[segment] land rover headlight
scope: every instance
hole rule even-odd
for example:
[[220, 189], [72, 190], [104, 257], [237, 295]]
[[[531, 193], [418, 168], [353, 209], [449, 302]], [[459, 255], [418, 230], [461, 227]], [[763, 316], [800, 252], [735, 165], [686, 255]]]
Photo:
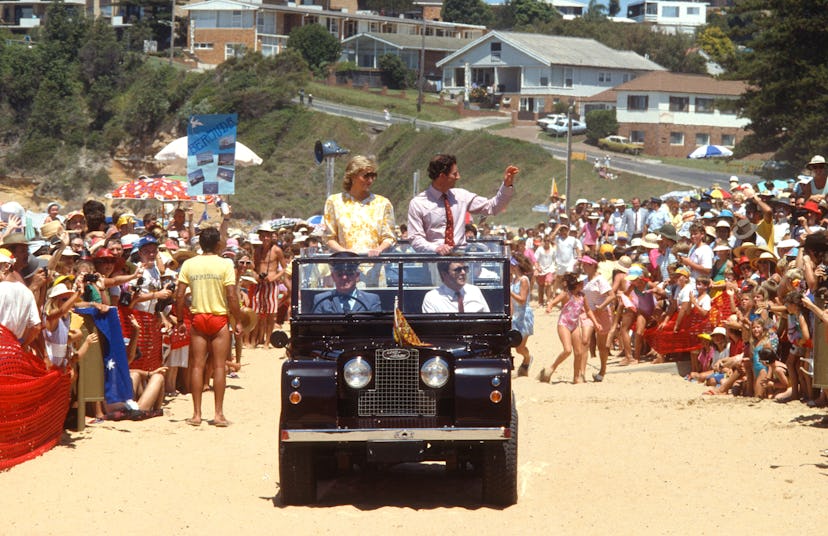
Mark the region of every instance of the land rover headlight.
[[421, 379], [428, 387], [435, 388], [439, 388], [445, 385], [449, 378], [449, 368], [447, 363], [442, 359], [438, 357], [435, 357], [428, 360], [422, 365], [420, 373]]
[[348, 361], [343, 368], [344, 379], [348, 386], [354, 389], [360, 389], [369, 384], [372, 378], [372, 370], [370, 364], [361, 357], [357, 357]]

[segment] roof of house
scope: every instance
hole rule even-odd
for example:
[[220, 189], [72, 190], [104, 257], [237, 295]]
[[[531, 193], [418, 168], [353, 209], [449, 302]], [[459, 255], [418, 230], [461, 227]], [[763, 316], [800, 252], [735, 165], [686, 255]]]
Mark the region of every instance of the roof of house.
[[591, 96], [585, 97], [581, 97], [578, 99], [582, 102], [602, 102], [611, 103], [615, 104], [617, 100], [617, 91], [614, 89], [608, 89], [606, 90]]
[[635, 91], [666, 92], [731, 96], [740, 96], [747, 90], [747, 84], [742, 81], [735, 81], [721, 80], [705, 75], [664, 72], [651, 72], [619, 85], [613, 88], [617, 91]]
[[498, 39], [522, 51], [547, 65], [560, 65], [593, 67], [613, 69], [627, 69], [647, 71], [661, 71], [665, 69], [652, 61], [631, 51], [621, 51], [610, 48], [592, 39], [513, 32], [493, 31], [473, 41], [462, 49], [437, 63], [440, 66], [487, 40]]
[[[342, 42], [343, 46], [355, 40], [362, 38], [366, 38], [384, 43], [390, 46], [401, 49], [421, 49], [423, 41], [422, 37], [418, 35], [412, 35], [381, 33], [375, 33], [363, 33], [349, 37]], [[472, 41], [471, 39], [466, 39], [454, 37], [432, 36], [425, 36], [425, 49], [435, 51], [447, 51], [452, 52], [460, 49]]]
[[232, 0], [207, 0], [207, 1], [195, 3], [190, 5], [182, 6], [182, 9], [189, 11], [229, 11], [254, 10], [261, 9], [261, 2]]

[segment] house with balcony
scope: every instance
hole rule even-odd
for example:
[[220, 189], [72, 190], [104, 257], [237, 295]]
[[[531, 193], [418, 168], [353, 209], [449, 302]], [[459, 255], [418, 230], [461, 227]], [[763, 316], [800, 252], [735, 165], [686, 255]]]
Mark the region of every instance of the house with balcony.
[[255, 0], [248, 1], [234, 0], [208, 0], [188, 5], [184, 9], [189, 13], [190, 29], [187, 42], [191, 52], [205, 65], [216, 65], [231, 57], [250, 51], [259, 51], [265, 56], [278, 54], [286, 47], [288, 36], [293, 29], [308, 24], [320, 24], [341, 41], [353, 36], [370, 33], [377, 34], [419, 36], [424, 31], [427, 36], [471, 39], [483, 35], [487, 29], [482, 26], [434, 21], [401, 17], [388, 17], [369, 12], [355, 10], [354, 6], [342, 7], [333, 0], [328, 0], [326, 5], [301, 5], [266, 3]]
[[492, 31], [470, 43], [437, 63], [443, 74], [443, 88], [451, 93], [468, 95], [473, 87], [482, 87], [496, 94], [502, 109], [518, 110], [518, 120], [534, 120], [539, 115], [550, 112], [556, 102], [572, 103], [579, 109], [581, 100], [653, 71], [664, 71], [663, 67], [631, 51], [615, 50], [591, 39], [511, 32]]
[[[29, 1], [19, 0], [0, 0], [0, 28], [5, 28], [10, 30], [14, 33], [27, 33], [28, 30], [38, 27], [42, 25], [48, 9], [52, 2], [40, 0]], [[86, 4], [85, 0], [65, 0], [66, 6], [74, 6], [79, 12], [83, 12], [86, 8]]]
[[619, 124], [619, 134], [629, 137], [632, 142], [644, 144], [644, 153], [661, 156], [685, 157], [697, 147], [708, 144], [721, 145], [731, 148], [740, 142], [745, 135], [750, 120], [739, 116], [736, 101], [747, 89], [746, 82], [720, 80], [704, 75], [683, 74], [663, 71], [649, 73], [615, 87], [616, 101], [616, 118]]
[[706, 24], [707, 2], [672, 0], [631, 0], [627, 7], [627, 18], [640, 23], [652, 23], [656, 29], [665, 33], [694, 33], [697, 28]]

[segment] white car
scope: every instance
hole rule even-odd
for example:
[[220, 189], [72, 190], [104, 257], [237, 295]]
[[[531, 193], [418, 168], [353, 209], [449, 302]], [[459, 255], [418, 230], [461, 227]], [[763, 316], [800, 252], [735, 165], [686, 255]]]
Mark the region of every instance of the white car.
[[[565, 118], [548, 125], [545, 130], [550, 134], [558, 136], [563, 135], [567, 135], [568, 131], [568, 126], [567, 119]], [[573, 119], [572, 122], [572, 134], [585, 134], [587, 127], [586, 123]]]
[[548, 125], [552, 124], [560, 120], [566, 120], [566, 114], [549, 114], [544, 117], [538, 120], [537, 124], [542, 130], [546, 130]]

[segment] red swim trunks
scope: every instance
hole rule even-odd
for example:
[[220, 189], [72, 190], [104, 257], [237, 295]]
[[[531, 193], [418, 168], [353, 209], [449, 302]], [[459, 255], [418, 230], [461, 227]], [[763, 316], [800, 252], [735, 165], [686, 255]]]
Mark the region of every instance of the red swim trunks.
[[228, 319], [227, 315], [216, 315], [209, 313], [200, 313], [194, 315], [192, 321], [192, 327], [201, 333], [207, 336], [214, 336], [226, 326], [228, 325]]

